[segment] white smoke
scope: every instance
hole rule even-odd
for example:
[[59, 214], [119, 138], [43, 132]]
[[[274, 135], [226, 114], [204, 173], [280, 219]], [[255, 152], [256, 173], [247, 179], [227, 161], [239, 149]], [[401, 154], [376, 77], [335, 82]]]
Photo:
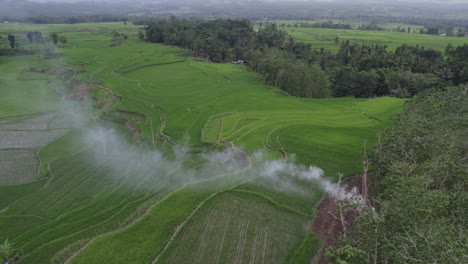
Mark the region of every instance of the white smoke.
[[[267, 179], [265, 187], [282, 192], [304, 195], [305, 191], [300, 184], [304, 182], [311, 183], [334, 199], [351, 201], [352, 203], [361, 204], [362, 198], [355, 188], [347, 192], [345, 186], [341, 186], [327, 178], [323, 170], [317, 167], [298, 164], [293, 160], [269, 160], [262, 150], [249, 155], [245, 152], [235, 147], [230, 147], [220, 151], [206, 151], [197, 155], [186, 153], [174, 147], [175, 154], [168, 158], [161, 150], [149, 148], [141, 148], [111, 128], [95, 127], [88, 131], [82, 140], [88, 145], [92, 145], [93, 158], [112, 163], [115, 172], [111, 175], [118, 175], [129, 166], [138, 167], [134, 173], [134, 177], [126, 183], [132, 186], [143, 178], [149, 173], [154, 173], [153, 177], [162, 177], [171, 173], [172, 184], [178, 185], [193, 184], [207, 179], [218, 178], [224, 175], [229, 175], [242, 172], [246, 179]], [[183, 165], [190, 162], [188, 167]], [[193, 164], [193, 158], [197, 159]]]
[[313, 183], [320, 189], [336, 200], [347, 200], [355, 204], [363, 204], [363, 199], [356, 188], [353, 188], [348, 192], [345, 187], [333, 182], [325, 176], [324, 171], [320, 168], [313, 166], [307, 166], [295, 163], [294, 161], [276, 160], [266, 160], [261, 152], [257, 152], [254, 156], [255, 162], [257, 164], [261, 164], [256, 169], [260, 177], [268, 178], [276, 185], [277, 189], [288, 191], [292, 191], [297, 193], [302, 191], [294, 180], [297, 179]]
[[[357, 197], [356, 193], [346, 192], [344, 188], [331, 181], [324, 175], [324, 171], [318, 167], [301, 165], [293, 161], [277, 160], [270, 160], [260, 151], [252, 154], [248, 163], [243, 159], [249, 159], [246, 153], [234, 146], [221, 151], [206, 151], [200, 155], [193, 155], [174, 148], [173, 156], [169, 157], [161, 150], [157, 150], [148, 146], [141, 146], [145, 143], [136, 144], [122, 133], [113, 128], [98, 125], [94, 118], [92, 113], [96, 111], [91, 105], [90, 100], [85, 100], [81, 102], [70, 102], [67, 107], [58, 109], [63, 119], [80, 120], [70, 128], [88, 122], [96, 124], [90, 125], [83, 137], [79, 139], [86, 146], [91, 146], [89, 151], [91, 158], [103, 163], [110, 163], [114, 171], [107, 177], [113, 177], [120, 181], [119, 175], [126, 171], [131, 170], [134, 177], [125, 183], [134, 187], [136, 183], [145, 179], [149, 173], [156, 178], [154, 184], [159, 176], [162, 180], [165, 175], [171, 174], [171, 182], [178, 185], [189, 184], [222, 175], [244, 171], [246, 167], [251, 166], [245, 173], [247, 177], [255, 178], [256, 177], [267, 178], [272, 185], [267, 187], [286, 192], [300, 193], [305, 191], [298, 184], [302, 181], [312, 182], [319, 188], [336, 199], [349, 199], [353, 197]], [[51, 69], [56, 68], [74, 69], [74, 67], [66, 62], [63, 57], [59, 56], [45, 61]], [[46, 44], [47, 48], [53, 47], [55, 53], [55, 45]], [[46, 37], [51, 32], [43, 32]], [[186, 136], [184, 140], [188, 145], [188, 140]], [[64, 90], [68, 87], [58, 87]], [[66, 81], [60, 83], [65, 86]], [[54, 87], [50, 89], [61, 90]]]
[[[145, 190], [153, 185], [158, 185], [169, 180], [169, 187], [174, 188], [181, 185], [192, 184], [209, 179], [225, 175], [234, 174], [246, 168], [247, 163], [244, 159], [244, 154], [241, 150], [234, 148], [230, 148], [220, 151], [208, 151], [198, 154], [190, 154], [176, 147], [173, 148], [174, 153], [169, 154], [161, 150], [152, 148], [143, 144], [136, 144], [123, 133], [119, 133], [118, 130], [97, 124], [89, 128], [80, 140], [85, 144], [92, 147], [88, 151], [90, 158], [96, 162], [106, 164], [110, 164], [112, 171], [107, 177], [111, 177], [116, 181], [120, 181], [122, 173], [127, 174], [130, 169], [132, 177], [124, 181], [131, 188], [141, 188]], [[141, 181], [148, 181], [147, 185], [140, 185]]]

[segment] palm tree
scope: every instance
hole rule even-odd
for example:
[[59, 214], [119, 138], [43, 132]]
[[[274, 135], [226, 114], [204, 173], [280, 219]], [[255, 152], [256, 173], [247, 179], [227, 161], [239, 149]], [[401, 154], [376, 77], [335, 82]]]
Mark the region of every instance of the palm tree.
[[13, 244], [8, 241], [8, 237], [1, 245], [0, 243], [0, 255], [5, 262], [7, 263], [17, 254], [17, 250], [13, 248]]

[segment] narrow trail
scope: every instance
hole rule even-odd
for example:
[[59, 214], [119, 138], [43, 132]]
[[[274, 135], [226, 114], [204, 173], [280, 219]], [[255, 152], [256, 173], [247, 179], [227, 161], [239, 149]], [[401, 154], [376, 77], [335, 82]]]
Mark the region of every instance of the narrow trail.
[[[314, 256], [315, 263], [330, 263], [325, 252], [328, 247], [335, 244], [339, 236], [343, 235], [348, 230], [353, 226], [355, 220], [361, 213], [360, 209], [353, 208], [349, 208], [343, 211], [342, 217], [337, 216], [333, 213], [337, 206], [337, 200], [327, 194], [324, 194], [315, 209], [316, 214], [311, 225], [311, 229], [312, 233], [319, 237], [321, 237], [324, 241], [317, 251], [315, 258]], [[359, 195], [363, 195], [363, 174], [359, 174], [354, 176], [348, 177], [344, 181], [343, 185], [346, 190], [351, 191], [354, 187]]]
[[[142, 214], [132, 222], [122, 228], [110, 231], [99, 235], [92, 238], [85, 244], [70, 256], [64, 263], [70, 263], [80, 254], [89, 247], [92, 243], [101, 238], [110, 235], [123, 231], [135, 225], [145, 217], [157, 206], [173, 195], [175, 193], [188, 186], [184, 185], [173, 191], [168, 193], [152, 205]], [[220, 194], [234, 189], [255, 179], [256, 178], [251, 178], [228, 188], [216, 192], [210, 195], [194, 208], [188, 217], [178, 225], [166, 244], [153, 260], [152, 263], [157, 263], [160, 258], [166, 251], [180, 232], [186, 225], [189, 220], [210, 200], [214, 197]], [[190, 151], [191, 147], [181, 145], [164, 132], [166, 125], [166, 118], [168, 111], [162, 107], [150, 102], [144, 102], [149, 104], [153, 108], [162, 111], [162, 114], [158, 114], [159, 116], [160, 125], [157, 132], [161, 140], [166, 141], [181, 151]], [[118, 96], [109, 88], [100, 86], [99, 89], [104, 89], [111, 96], [101, 109], [94, 113], [93, 117], [96, 120], [104, 113], [108, 111], [118, 100]], [[252, 163], [248, 154], [235, 146], [234, 142], [229, 142], [231, 147], [243, 153], [246, 161], [245, 167], [240, 171], [238, 173], [251, 167]], [[223, 120], [221, 120], [216, 142], [220, 144], [221, 138], [221, 133], [223, 125]], [[192, 183], [200, 183], [204, 181], [210, 181], [220, 177], [224, 177], [224, 175], [217, 177]], [[45, 188], [48, 184], [46, 182]]]
[[214, 197], [222, 193], [230, 191], [246, 183], [253, 181], [256, 178], [254, 178], [242, 182], [231, 187], [230, 188], [219, 191], [212, 194], [201, 202], [196, 208], [192, 210], [191, 214], [180, 224], [179, 224], [170, 238], [164, 247], [158, 254], [151, 263], [152, 264], [156, 264], [160, 258], [165, 252], [169, 247], [174, 239], [175, 239], [182, 229], [186, 224], [198, 211], [204, 204]]
[[280, 145], [280, 149], [279, 150], [282, 154], [283, 155], [283, 159], [286, 160], [288, 159], [288, 155], [286, 151], [284, 146], [280, 140], [280, 135], [277, 135], [276, 139], [278, 144]]
[[[150, 197], [148, 200], [143, 202], [143, 204], [149, 201], [152, 201], [152, 204], [143, 210], [142, 214], [138, 214], [138, 216], [130, 218], [131, 220], [125, 222], [116, 229], [100, 234], [88, 239], [91, 239], [87, 243], [80, 248], [72, 255], [68, 257], [65, 263], [69, 262], [78, 255], [91, 244], [95, 240], [103, 236], [118, 232], [125, 229], [130, 227], [130, 226], [135, 224], [151, 210], [155, 206], [163, 201], [176, 192], [184, 187], [180, 187], [180, 188], [168, 193], [158, 194], [154, 197]], [[119, 204], [123, 205], [123, 209], [126, 203], [124, 199]], [[124, 183], [122, 183], [115, 188], [113, 192], [118, 189]], [[105, 222], [115, 216], [113, 215], [104, 221]], [[144, 197], [138, 200], [145, 200], [146, 198]], [[60, 254], [62, 252], [58, 252], [56, 255]], [[67, 247], [74, 245], [75, 244], [71, 244]], [[172, 172], [168, 174], [168, 175], [172, 175]], [[121, 212], [121, 210], [118, 211], [117, 214]], [[93, 228], [93, 226], [90, 227]]]
[[141, 132], [134, 126], [128, 121], [127, 120], [124, 124], [125, 127], [131, 132], [132, 136], [132, 140], [134, 143], [138, 143], [137, 140], [139, 138], [138, 134], [139, 134], [141, 138]]
[[[64, 263], [69, 264], [77, 256], [92, 244], [93, 242], [102, 237], [123, 231], [135, 225], [151, 212], [156, 206], [163, 202], [171, 196], [176, 193], [180, 191], [188, 186], [201, 183], [219, 179], [224, 177], [227, 175], [221, 175], [216, 177], [198, 181], [190, 184], [186, 184], [173, 191], [169, 192], [154, 204], [149, 207], [146, 211], [137, 218], [127, 225], [122, 228], [110, 231], [99, 235], [93, 238], [87, 243], [67, 259]], [[215, 193], [211, 195], [199, 204], [183, 222], [178, 226], [169, 240], [161, 252], [155, 258], [152, 263], [155, 263], [164, 252], [169, 246], [183, 227], [202, 206], [210, 199], [218, 194], [232, 190], [243, 184], [247, 183], [254, 180], [256, 178], [253, 178], [242, 182], [227, 189], [224, 189]], [[250, 168], [252, 164], [250, 158], [247, 153], [246, 156], [247, 164], [243, 169], [236, 173], [237, 174]], [[236, 149], [241, 151], [232, 142], [231, 146]]]
[[216, 144], [219, 144], [221, 139], [221, 135], [223, 127], [224, 119], [221, 119], [220, 122], [217, 134], [216, 140]]
[[[231, 191], [244, 184], [252, 181], [256, 179], [256, 177], [252, 177], [254, 178], [249, 179], [230, 187], [226, 189], [221, 190], [212, 194], [201, 202], [181, 224], [179, 224], [170, 238], [164, 247], [157, 255], [151, 263], [155, 264], [164, 253], [170, 246], [172, 241], [174, 240], [181, 230], [186, 224], [198, 211], [205, 203], [214, 197], [222, 193], [226, 192]], [[252, 163], [249, 155], [238, 148], [237, 148], [233, 142], [229, 142], [231, 147], [246, 154], [245, 155], [247, 163], [245, 167], [235, 174], [243, 173], [241, 172], [247, 170], [252, 167]], [[213, 180], [227, 176], [225, 175], [221, 175], [216, 177], [196, 182], [196, 183], [200, 183]]]
[[157, 263], [157, 262], [161, 256], [167, 249], [171, 244], [171, 243], [179, 233], [180, 231], [185, 225], [201, 207], [209, 200], [213, 197], [224, 191], [225, 190], [218, 192], [217, 192], [211, 195], [201, 202], [191, 213], [182, 223], [177, 226], [174, 232], [166, 244], [151, 263], [153, 264]]
[[280, 135], [277, 135], [276, 140], [278, 144], [281, 147], [277, 148], [272, 146], [268, 141], [268, 139], [271, 133], [265, 137], [265, 144], [267, 147], [268, 148], [275, 151], [280, 152], [283, 158], [283, 160], [287, 160], [288, 159], [288, 155], [286, 151], [284, 146], [280, 140]]
[[313, 214], [309, 214], [299, 211], [288, 206], [280, 203], [274, 199], [270, 196], [262, 194], [257, 192], [240, 189], [236, 189], [238, 190], [232, 190], [233, 193], [237, 193], [244, 194], [252, 195], [257, 197], [260, 199], [267, 201], [271, 203], [278, 208], [285, 210], [286, 210], [291, 213], [310, 218], [315, 216]]
[[358, 113], [366, 117], [366, 119], [371, 120], [377, 121], [378, 123], [382, 123], [384, 122], [380, 119], [376, 117], [370, 115], [366, 112], [362, 110], [356, 109], [353, 107], [357, 106], [357, 103], [355, 103], [351, 106], [345, 107], [344, 110], [347, 111]]
[[96, 86], [96, 89], [101, 89], [107, 91], [108, 95], [110, 95], [110, 97], [101, 108], [92, 114], [91, 119], [96, 121], [105, 113], [112, 108], [113, 105], [117, 102], [119, 97], [113, 92], [110, 88], [102, 86]]
[[159, 200], [147, 209], [142, 215], [135, 219], [135, 220], [124, 227], [119, 229], [104, 233], [93, 238], [81, 248], [68, 258], [64, 263], [64, 264], [68, 264], [72, 262], [71, 261], [88, 247], [96, 240], [102, 237], [123, 231], [133, 226], [146, 216], [147, 216], [152, 209], [167, 199], [173, 194], [181, 190], [186, 187], [185, 185], [173, 191], [168, 193], [162, 197], [163, 198]]
[[40, 189], [44, 189], [48, 187], [50, 183], [54, 178], [55, 177], [53, 173], [49, 162], [46, 167], [46, 171], [49, 176], [46, 181], [46, 182], [42, 188]]
[[114, 71], [118, 74], [124, 74], [122, 75], [128, 74], [132, 72], [146, 68], [153, 67], [157, 66], [174, 64], [186, 62], [186, 60], [179, 60], [177, 61], [170, 62], [158, 63], [148, 64], [139, 66], [134, 68], [129, 67], [125, 67], [128, 69], [119, 69], [116, 71]]
[[166, 127], [166, 118], [168, 111], [162, 107], [157, 105], [157, 104], [149, 102], [145, 103], [149, 103], [151, 107], [159, 110], [163, 112], [163, 114], [159, 115], [159, 119], [160, 123], [158, 131], [158, 135], [160, 140], [165, 141], [172, 145], [172, 146], [176, 147], [176, 149], [181, 151], [184, 152], [188, 152], [192, 150], [192, 147], [185, 146], [180, 144], [174, 140], [171, 136], [167, 135], [164, 131]]

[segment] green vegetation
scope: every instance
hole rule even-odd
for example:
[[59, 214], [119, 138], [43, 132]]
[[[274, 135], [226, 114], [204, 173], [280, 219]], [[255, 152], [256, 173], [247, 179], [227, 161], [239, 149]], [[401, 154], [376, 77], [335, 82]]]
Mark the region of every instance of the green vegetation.
[[376, 170], [372, 185], [377, 187], [370, 206], [364, 209], [354, 228], [343, 240], [340, 248], [329, 252], [336, 261], [341, 259], [342, 263], [367, 263], [368, 257], [371, 262], [394, 263], [432, 263], [436, 262], [451, 263], [461, 263], [466, 262], [467, 213], [466, 209], [467, 155], [468, 88], [464, 87], [454, 87], [444, 91], [431, 91], [418, 96], [406, 105], [404, 113], [398, 118], [395, 127], [383, 134], [382, 141], [375, 147], [371, 157]]
[[[19, 263], [311, 263], [326, 256], [335, 263], [467, 263], [467, 157], [468, 53], [466, 4], [429, 3], [422, 8], [420, 3], [336, 3], [328, 1], [277, 2], [241, 1], [167, 1], [138, 5], [122, 3], [32, 3], [27, 0], [2, 3], [0, 25], [0, 262]], [[366, 175], [347, 178], [345, 183], [362, 188], [362, 204], [341, 199], [342, 176], [356, 175], [364, 170]], [[33, 22], [39, 24], [18, 24], [11, 21]], [[226, 19], [241, 16], [250, 20]], [[345, 220], [355, 223], [348, 228]]]
[[335, 43], [336, 38], [339, 38], [340, 43], [348, 40], [353, 43], [370, 46], [372, 45], [387, 46], [389, 51], [394, 51], [400, 46], [404, 44], [423, 47], [443, 52], [449, 42], [454, 46], [460, 46], [468, 43], [467, 38], [449, 37], [444, 37], [436, 35], [430, 35], [384, 31], [373, 31], [350, 29], [352, 30], [338, 29], [310, 28], [285, 28], [286, 31], [298, 41], [309, 43], [311, 44], [313, 49], [322, 49], [336, 51], [340, 50], [340, 46]]
[[0, 253], [1, 259], [7, 262], [8, 262], [12, 261], [18, 257], [18, 250], [14, 248], [12, 244], [10, 243], [8, 239], [7, 239], [1, 244], [0, 245]]
[[[171, 263], [185, 263], [189, 262], [200, 263], [270, 263], [274, 262], [285, 263], [292, 257], [288, 256], [298, 247], [307, 231], [308, 218], [280, 208], [276, 208], [266, 201], [244, 193], [234, 192], [226, 192], [213, 198], [191, 219], [187, 227], [179, 233], [176, 241], [172, 242], [169, 249], [160, 258], [162, 262]], [[257, 214], [260, 210], [263, 214]]]
[[[63, 262], [73, 256], [72, 263], [127, 262], [150, 262], [158, 256], [161, 261], [191, 256], [176, 253], [192, 248], [196, 238], [191, 236], [216, 209], [215, 215], [233, 215], [244, 212], [246, 216], [233, 217], [232, 223], [252, 223], [243, 238], [226, 245], [229, 249], [245, 238], [244, 249], [238, 259], [252, 258], [255, 238], [253, 226], [266, 225], [271, 227], [272, 243], [266, 246], [265, 260], [275, 258], [300, 263], [313, 255], [319, 244], [319, 238], [312, 234], [307, 224], [313, 219], [314, 207], [322, 194], [312, 182], [299, 182], [301, 193], [272, 188], [269, 179], [258, 179], [248, 167], [235, 173], [203, 171], [203, 158], [211, 149], [222, 149], [232, 144], [245, 150], [249, 155], [263, 149], [266, 158], [296, 158], [299, 162], [320, 167], [333, 179], [338, 171], [349, 175], [359, 172], [364, 143], [374, 144], [377, 133], [390, 126], [393, 118], [401, 109], [404, 101], [396, 98], [357, 99], [348, 97], [318, 100], [287, 96], [280, 90], [262, 84], [262, 77], [240, 65], [211, 63], [187, 56], [187, 50], [143, 41], [138, 38], [139, 28], [121, 23], [66, 25], [0, 25], [0, 34], [14, 34], [24, 49], [31, 50], [33, 54], [0, 57], [4, 78], [0, 87], [2, 94], [0, 129], [2, 133], [10, 133], [9, 150], [27, 149], [38, 156], [39, 162], [34, 164], [38, 176], [44, 179], [32, 184], [0, 187], [0, 240], [9, 239], [22, 253], [19, 263], [36, 263]], [[54, 32], [67, 38], [67, 43], [29, 43], [27, 33], [37, 31], [46, 36]], [[124, 147], [106, 145], [100, 137], [92, 137], [99, 131], [107, 131], [109, 126], [123, 137]], [[62, 131], [52, 139], [39, 137], [33, 142], [19, 140], [19, 132], [52, 134], [51, 130]], [[288, 227], [295, 232], [290, 236], [276, 227], [283, 223], [260, 217], [263, 213], [273, 219], [289, 218]], [[157, 148], [168, 161], [169, 166], [158, 166], [154, 159], [152, 148]], [[216, 228], [207, 232], [206, 242], [220, 238]], [[187, 149], [183, 162], [177, 161], [178, 149]], [[238, 210], [233, 198], [251, 206]], [[79, 96], [85, 90], [90, 100]], [[266, 234], [258, 228], [258, 237]], [[200, 255], [210, 253], [201, 248]], [[229, 206], [225, 208], [218, 207], [226, 202]], [[227, 233], [234, 235], [234, 226]], [[225, 250], [221, 257], [230, 257]], [[104, 133], [104, 137], [112, 138], [111, 134]], [[27, 140], [35, 138], [28, 133]], [[256, 252], [255, 259], [261, 261]]]
[[391, 95], [398, 97], [410, 97], [429, 88], [440, 88], [451, 84], [459, 85], [467, 82], [465, 55], [468, 45], [454, 46], [446, 44], [444, 53], [418, 45], [412, 46], [404, 42], [393, 51], [388, 51], [387, 46], [380, 43], [371, 45], [359, 44], [349, 40], [340, 40], [339, 33], [334, 38], [334, 45], [340, 46], [337, 53], [322, 49], [313, 49], [311, 44], [297, 41], [274, 23], [261, 24], [256, 31], [246, 20], [232, 20], [194, 21], [170, 19], [155, 22], [145, 28], [145, 34], [139, 32], [139, 38], [145, 38], [148, 42], [162, 43], [181, 46], [192, 51], [198, 57], [217, 62], [228, 62], [244, 64], [264, 76], [266, 84], [278, 87], [293, 96], [316, 98], [351, 96], [363, 98]]

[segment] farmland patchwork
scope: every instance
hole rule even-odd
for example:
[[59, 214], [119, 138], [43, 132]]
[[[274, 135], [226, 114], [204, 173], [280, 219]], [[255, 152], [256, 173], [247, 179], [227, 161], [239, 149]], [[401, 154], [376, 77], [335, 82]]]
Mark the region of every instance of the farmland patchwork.
[[[310, 231], [315, 206], [323, 194], [323, 188], [315, 181], [280, 171], [273, 177], [265, 177], [264, 166], [274, 159], [281, 164], [308, 170], [309, 166], [321, 168], [325, 172], [317, 177], [335, 181], [339, 172], [350, 175], [360, 172], [364, 146], [375, 143], [377, 133], [391, 125], [392, 119], [402, 108], [403, 100], [392, 98], [361, 99], [349, 98], [327, 99], [306, 99], [287, 96], [277, 89], [263, 85], [261, 77], [241, 65], [217, 64], [195, 59], [179, 48], [144, 42], [137, 38], [139, 27], [118, 23], [63, 25], [0, 25], [1, 35], [15, 33], [19, 40], [27, 31], [57, 32], [68, 37], [68, 44], [57, 48], [47, 43], [28, 46], [35, 54], [0, 58], [0, 69], [5, 77], [0, 82], [0, 228], [0, 242], [7, 238], [24, 253], [17, 263], [254, 263], [292, 262], [311, 258], [321, 241]], [[114, 31], [126, 34], [129, 38], [119, 45], [111, 47]]]

